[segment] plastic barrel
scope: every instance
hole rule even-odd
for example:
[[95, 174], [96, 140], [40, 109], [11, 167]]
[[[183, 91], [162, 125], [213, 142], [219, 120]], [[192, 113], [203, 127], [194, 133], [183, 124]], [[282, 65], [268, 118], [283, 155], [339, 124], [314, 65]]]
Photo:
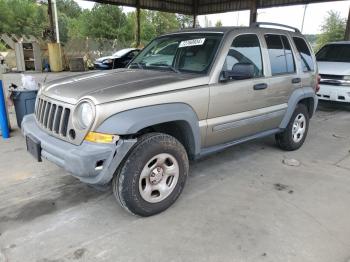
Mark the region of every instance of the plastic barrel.
[[20, 129], [21, 127], [21, 123], [25, 115], [34, 113], [35, 107], [35, 102], [37, 94], [37, 90], [22, 90], [20, 91], [14, 91], [13, 94], [13, 100], [16, 114], [17, 124]]

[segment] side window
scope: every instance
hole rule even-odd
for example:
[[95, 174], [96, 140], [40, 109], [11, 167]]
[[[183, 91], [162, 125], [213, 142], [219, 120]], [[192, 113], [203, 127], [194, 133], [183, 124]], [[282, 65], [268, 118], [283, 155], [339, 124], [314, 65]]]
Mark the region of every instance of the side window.
[[265, 38], [268, 50], [271, 66], [272, 75], [286, 74], [295, 72], [295, 64], [293, 54], [288, 40], [286, 36], [280, 35], [275, 35], [269, 34], [264, 36]]
[[293, 40], [298, 51], [300, 55], [302, 62], [303, 71], [306, 72], [315, 70], [314, 69], [314, 65], [310, 50], [309, 49], [304, 39], [303, 39], [299, 37], [293, 37]]
[[259, 77], [263, 76], [263, 72], [262, 59], [260, 45], [258, 37], [254, 34], [248, 34], [242, 35], [236, 37], [233, 41], [223, 67], [223, 70], [232, 70], [233, 66], [238, 63], [248, 63], [253, 65], [255, 70], [255, 77]]

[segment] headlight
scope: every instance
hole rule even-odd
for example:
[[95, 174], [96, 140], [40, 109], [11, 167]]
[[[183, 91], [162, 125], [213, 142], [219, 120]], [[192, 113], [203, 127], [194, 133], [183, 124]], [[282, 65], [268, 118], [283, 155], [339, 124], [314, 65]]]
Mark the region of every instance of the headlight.
[[94, 116], [94, 111], [92, 106], [89, 102], [83, 101], [85, 102], [81, 102], [76, 108], [74, 113], [75, 119], [75, 123], [77, 123], [79, 129], [84, 129], [88, 128], [91, 124], [93, 120]]
[[101, 63], [105, 64], [108, 64], [113, 63], [113, 60], [111, 59], [106, 59], [108, 60], [105, 60]]

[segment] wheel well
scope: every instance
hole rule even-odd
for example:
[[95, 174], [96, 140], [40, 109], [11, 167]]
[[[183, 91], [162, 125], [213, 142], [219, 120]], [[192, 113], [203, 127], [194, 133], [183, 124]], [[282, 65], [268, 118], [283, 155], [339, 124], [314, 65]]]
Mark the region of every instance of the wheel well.
[[313, 115], [314, 109], [314, 99], [310, 97], [311, 98], [305, 98], [299, 101], [298, 104], [304, 104], [306, 107], [308, 111], [310, 119]]
[[152, 132], [158, 132], [167, 134], [172, 136], [179, 140], [185, 148], [190, 159], [193, 159], [195, 155], [195, 143], [192, 130], [189, 124], [184, 121], [178, 120], [180, 121], [175, 121], [167, 122], [147, 127], [140, 130], [137, 134], [137, 136]]

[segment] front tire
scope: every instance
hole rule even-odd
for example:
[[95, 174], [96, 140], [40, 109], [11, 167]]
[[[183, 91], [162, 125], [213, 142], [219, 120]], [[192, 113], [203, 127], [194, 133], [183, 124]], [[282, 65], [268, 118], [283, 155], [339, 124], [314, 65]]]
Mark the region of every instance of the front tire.
[[298, 104], [286, 128], [283, 132], [276, 135], [276, 141], [278, 146], [282, 149], [287, 151], [291, 151], [299, 149], [303, 144], [306, 138], [308, 132], [309, 124], [309, 114], [307, 109], [304, 104]]
[[150, 133], [140, 137], [138, 141], [129, 154], [113, 179], [113, 191], [115, 196], [123, 207], [130, 212], [136, 215], [143, 216], [150, 216], [164, 211], [174, 203], [181, 193], [184, 187], [187, 178], [189, 166], [187, 153], [182, 144], [175, 138], [169, 135], [160, 133]]

